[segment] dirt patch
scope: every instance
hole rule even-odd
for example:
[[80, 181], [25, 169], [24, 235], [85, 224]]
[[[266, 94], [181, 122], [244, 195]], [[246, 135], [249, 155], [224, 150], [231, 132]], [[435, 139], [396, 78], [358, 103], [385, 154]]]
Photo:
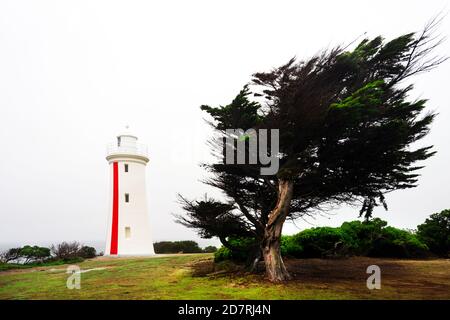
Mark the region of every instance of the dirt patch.
[[215, 265], [212, 259], [204, 259], [206, 260], [201, 260], [196, 262], [189, 265], [191, 267], [192, 271], [192, 276], [197, 277], [203, 277], [215, 272]]
[[[93, 271], [98, 271], [105, 270], [110, 268], [112, 267], [99, 267], [95, 268], [85, 269], [80, 269], [80, 273], [85, 273]], [[45, 271], [58, 273], [56, 272], [65, 272], [67, 271], [67, 267], [63, 268], [53, 268], [46, 270], [42, 270]]]
[[450, 299], [450, 265], [449, 260], [407, 260], [354, 257], [353, 258], [333, 260], [315, 259], [287, 259], [286, 264], [295, 281], [314, 286], [323, 286], [327, 288], [339, 288], [348, 292], [364, 295], [368, 295], [366, 281], [369, 276], [366, 272], [368, 266], [375, 265], [380, 266], [381, 276], [381, 283], [383, 294], [387, 291], [391, 292], [392, 298], [405, 299]]
[[423, 272], [434, 278], [441, 278], [445, 277], [450, 278], [450, 264], [445, 260], [430, 260], [426, 261], [386, 259], [382, 259], [358, 257], [345, 259], [286, 259], [286, 266], [295, 279], [301, 279], [311, 281], [321, 281], [326, 280], [330, 282], [337, 282], [345, 280], [360, 280], [367, 279], [368, 274], [366, 272], [368, 266], [372, 265], [376, 265], [380, 267], [382, 274], [385, 279], [402, 279], [410, 281], [425, 280]]
[[218, 263], [214, 263], [213, 259], [209, 259], [203, 259], [195, 262], [189, 265], [192, 270], [192, 276], [197, 277], [204, 277], [208, 276], [210, 277], [224, 275], [229, 275], [240, 276], [244, 274], [248, 273], [244, 265], [239, 265], [229, 261], [225, 261]]
[[[450, 260], [407, 260], [358, 257], [341, 259], [285, 259], [285, 263], [294, 280], [285, 284], [291, 287], [301, 287], [322, 290], [337, 290], [365, 298], [371, 298], [375, 297], [393, 299], [450, 299]], [[234, 279], [250, 274], [241, 266], [236, 265], [230, 262], [215, 265], [212, 259], [197, 261], [191, 266], [194, 276], [215, 276], [219, 277], [224, 276]], [[366, 284], [369, 275], [366, 271], [369, 265], [376, 265], [380, 267], [381, 275], [382, 290], [368, 290]], [[262, 262], [258, 267], [258, 272], [251, 277], [252, 281], [270, 284], [264, 274], [264, 266]]]

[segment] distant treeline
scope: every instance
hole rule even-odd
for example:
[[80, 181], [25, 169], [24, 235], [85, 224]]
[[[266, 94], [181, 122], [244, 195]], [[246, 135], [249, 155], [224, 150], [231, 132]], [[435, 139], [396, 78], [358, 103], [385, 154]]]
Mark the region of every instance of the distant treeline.
[[49, 248], [45, 247], [27, 245], [22, 247], [12, 248], [0, 253], [0, 271], [17, 267], [26, 267], [42, 265], [56, 265], [60, 264], [81, 262], [85, 259], [93, 258], [104, 253], [97, 254], [96, 249], [92, 247], [83, 245], [76, 241], [74, 242], [63, 242], [59, 244], [53, 245]]
[[[48, 247], [34, 246], [28, 245], [21, 247], [11, 248], [0, 253], [0, 271], [16, 267], [27, 267], [41, 265], [51, 265], [69, 263], [75, 263], [80, 262], [86, 259], [92, 258], [103, 255], [103, 252], [97, 253], [94, 247], [83, 245], [75, 241], [73, 242], [64, 242]], [[194, 241], [165, 241], [154, 243], [155, 253], [213, 253], [218, 249], [213, 246], [208, 246], [203, 249], [199, 247], [198, 243]]]
[[190, 240], [184, 241], [166, 241], [158, 242], [154, 243], [154, 247], [155, 253], [161, 254], [172, 253], [210, 253], [214, 252], [218, 249], [213, 246], [208, 246], [203, 249], [199, 247], [198, 243]]

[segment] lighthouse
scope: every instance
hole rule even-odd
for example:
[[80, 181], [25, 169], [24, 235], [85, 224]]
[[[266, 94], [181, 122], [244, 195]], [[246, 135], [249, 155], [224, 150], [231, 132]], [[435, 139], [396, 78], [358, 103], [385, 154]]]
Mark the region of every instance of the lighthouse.
[[129, 132], [128, 133], [128, 126], [126, 131], [118, 135], [115, 143], [108, 145], [106, 159], [109, 163], [110, 177], [109, 206], [107, 228], [107, 238], [105, 251], [105, 255], [115, 256], [128, 255], [136, 256], [153, 255], [154, 251], [150, 227], [146, 188], [146, 166], [149, 161], [148, 154], [146, 146], [137, 142], [138, 138]]

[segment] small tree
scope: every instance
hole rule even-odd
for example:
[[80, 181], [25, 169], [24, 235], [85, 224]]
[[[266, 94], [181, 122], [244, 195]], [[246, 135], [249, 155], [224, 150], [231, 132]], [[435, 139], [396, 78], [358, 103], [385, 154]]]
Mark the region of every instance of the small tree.
[[25, 264], [32, 262], [42, 262], [47, 259], [51, 256], [49, 248], [42, 247], [36, 246], [31, 246], [27, 245], [20, 249], [20, 256], [24, 258], [25, 260]]
[[433, 214], [425, 220], [425, 222], [417, 227], [418, 231], [417, 232], [418, 237], [429, 247], [430, 251], [440, 256], [448, 257], [450, 253], [450, 210], [449, 209], [441, 211], [440, 213]]
[[52, 245], [50, 249], [52, 253], [57, 259], [61, 259], [65, 260], [73, 258], [78, 257], [80, 252], [81, 246], [79, 242], [74, 241], [74, 242], [67, 243], [69, 242], [63, 242], [59, 244], [55, 245]]

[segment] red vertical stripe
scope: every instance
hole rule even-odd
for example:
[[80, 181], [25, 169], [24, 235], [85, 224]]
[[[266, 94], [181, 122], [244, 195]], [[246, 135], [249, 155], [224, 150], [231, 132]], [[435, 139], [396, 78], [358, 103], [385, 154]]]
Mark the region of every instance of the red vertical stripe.
[[118, 163], [114, 161], [113, 166], [113, 194], [112, 227], [111, 239], [110, 254], [117, 254], [118, 250], [118, 210], [118, 194], [119, 190], [118, 185]]

